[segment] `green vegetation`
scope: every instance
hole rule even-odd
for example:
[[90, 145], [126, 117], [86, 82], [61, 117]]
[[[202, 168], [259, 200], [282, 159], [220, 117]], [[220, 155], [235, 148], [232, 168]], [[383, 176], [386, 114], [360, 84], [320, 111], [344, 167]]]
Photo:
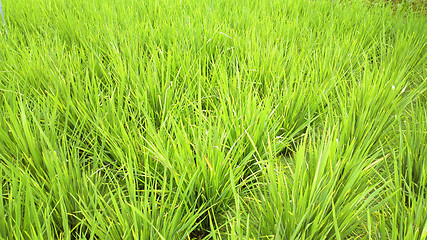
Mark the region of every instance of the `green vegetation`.
[[92, 1], [76, 0], [2, 0], [8, 35], [2, 26], [0, 33], [0, 189], [0, 239], [11, 239], [427, 239], [427, 20], [422, 14], [398, 11], [392, 6], [364, 1], [276, 0], [269, 1], [117, 0]]

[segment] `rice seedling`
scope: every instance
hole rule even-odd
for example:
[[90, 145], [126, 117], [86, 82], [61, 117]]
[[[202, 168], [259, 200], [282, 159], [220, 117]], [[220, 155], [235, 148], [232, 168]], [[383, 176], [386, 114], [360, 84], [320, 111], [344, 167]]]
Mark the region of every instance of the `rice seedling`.
[[62, 0], [3, 0], [4, 23], [0, 35], [0, 239], [427, 239], [427, 164], [425, 159], [427, 142], [427, 22], [419, 6], [406, 5], [378, 4], [363, 0], [342, 1], [278, 0], [269, 1], [111, 0], [102, 1]]

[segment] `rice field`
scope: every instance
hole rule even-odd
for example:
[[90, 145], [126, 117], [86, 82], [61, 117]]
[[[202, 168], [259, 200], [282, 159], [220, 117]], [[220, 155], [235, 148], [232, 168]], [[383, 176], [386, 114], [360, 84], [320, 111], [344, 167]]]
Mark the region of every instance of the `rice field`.
[[274, 239], [390, 239], [397, 240], [427, 239], [427, 21], [424, 8], [412, 0], [392, 4], [376, 1], [352, 0], [273, 0], [269, 1], [183, 0], [113, 0], [95, 1], [73, 0], [2, 0], [5, 22], [0, 31], [0, 239]]

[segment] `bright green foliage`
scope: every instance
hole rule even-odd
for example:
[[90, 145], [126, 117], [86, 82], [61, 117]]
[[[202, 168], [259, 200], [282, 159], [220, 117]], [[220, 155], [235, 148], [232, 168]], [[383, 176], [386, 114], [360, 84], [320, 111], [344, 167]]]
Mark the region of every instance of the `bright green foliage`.
[[389, 5], [368, 4], [364, 1], [278, 0], [267, 1], [119, 0], [90, 1], [76, 0], [3, 0], [3, 6], [8, 34], [0, 28], [0, 239], [427, 239], [427, 22], [424, 16], [395, 10]]

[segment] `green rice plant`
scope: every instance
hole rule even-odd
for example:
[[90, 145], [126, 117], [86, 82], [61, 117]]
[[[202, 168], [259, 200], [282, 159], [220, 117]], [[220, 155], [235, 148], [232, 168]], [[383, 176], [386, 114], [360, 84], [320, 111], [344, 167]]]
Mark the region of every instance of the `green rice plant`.
[[411, 12], [395, 11], [391, 5], [370, 5], [365, 0], [343, 1], [278, 0], [268, 1], [211, 1], [171, 0], [127, 1], [3, 0], [7, 37], [0, 38], [0, 239], [335, 239], [425, 239], [425, 150], [427, 38], [425, 16]]
[[392, 156], [394, 161], [389, 163], [387, 173], [391, 175], [394, 183], [390, 185], [389, 191], [396, 191], [395, 197], [389, 200], [388, 204], [375, 215], [380, 219], [376, 224], [372, 224], [371, 230], [372, 236], [382, 237], [386, 237], [390, 239], [423, 239], [427, 236], [426, 201], [426, 167], [425, 154], [426, 128], [425, 107], [424, 103], [419, 103], [411, 106], [411, 111], [404, 117], [399, 126], [400, 132], [397, 146]]
[[[251, 236], [257, 238], [318, 239], [342, 238], [355, 237], [366, 218], [366, 209], [374, 211], [384, 204], [385, 200], [379, 200], [386, 188], [376, 176], [376, 167], [382, 160], [380, 151], [368, 156], [361, 153], [355, 153], [355, 149], [350, 147], [343, 148], [344, 144], [335, 130], [333, 136], [328, 136], [329, 131], [325, 131], [322, 138], [314, 137], [306, 140], [299, 148], [292, 162], [280, 160], [270, 161], [266, 169], [266, 183], [246, 201], [247, 211], [253, 222]], [[352, 141], [351, 146], [356, 144]]]

